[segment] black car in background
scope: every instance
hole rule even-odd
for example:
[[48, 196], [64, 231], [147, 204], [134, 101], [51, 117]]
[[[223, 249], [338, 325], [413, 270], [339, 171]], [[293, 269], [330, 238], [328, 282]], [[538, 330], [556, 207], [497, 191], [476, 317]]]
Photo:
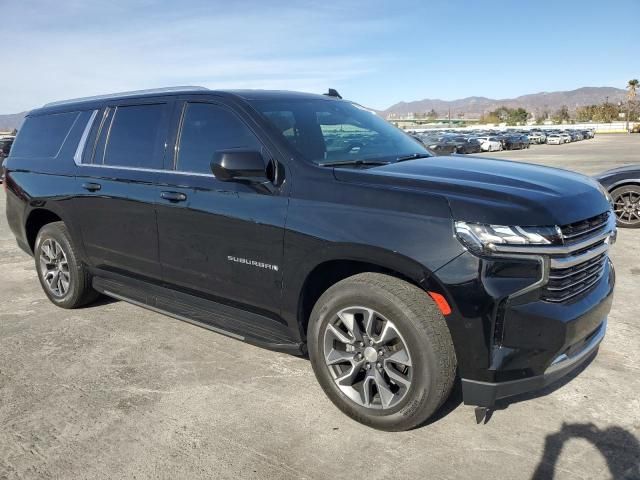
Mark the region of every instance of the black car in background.
[[527, 139], [525, 140], [524, 136], [519, 134], [512, 135], [506, 135], [503, 137], [504, 145], [505, 150], [514, 150], [527, 148], [529, 144]]
[[634, 228], [640, 228], [640, 165], [629, 165], [605, 171], [595, 177], [606, 189], [611, 196], [617, 221], [617, 225], [621, 227]]
[[9, 155], [12, 145], [14, 141], [14, 137], [6, 137], [4, 138], [0, 138], [0, 183], [4, 182], [5, 172], [5, 165], [4, 167], [5, 160]]
[[456, 153], [465, 154], [478, 153], [482, 151], [481, 144], [476, 138], [469, 138], [462, 136], [452, 137], [452, 141], [456, 147]]
[[417, 138], [432, 152], [437, 156], [450, 155], [456, 153], [457, 149], [457, 145], [453, 143], [446, 141], [445, 138], [437, 136], [432, 136], [421, 134], [416, 134]]
[[498, 400], [542, 388], [573, 373], [593, 358], [606, 331], [616, 277], [608, 253], [617, 233], [608, 198], [594, 179], [571, 172], [536, 165], [468, 156], [434, 157], [423, 145], [372, 112], [337, 97], [278, 91], [216, 91], [192, 87], [113, 95], [53, 103], [28, 113], [6, 164], [6, 209], [8, 224], [20, 247], [34, 257], [34, 266], [45, 295], [60, 308], [80, 308], [105, 294], [250, 343], [309, 357], [318, 382], [337, 407], [361, 423], [385, 430], [407, 430], [421, 424], [438, 410], [459, 380], [465, 404], [492, 408]]

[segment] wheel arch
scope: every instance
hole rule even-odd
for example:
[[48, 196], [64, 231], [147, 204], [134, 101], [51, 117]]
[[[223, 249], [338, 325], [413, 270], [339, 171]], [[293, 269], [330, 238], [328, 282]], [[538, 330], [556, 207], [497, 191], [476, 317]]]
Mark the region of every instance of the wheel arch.
[[626, 179], [620, 180], [606, 187], [609, 192], [610, 193], [619, 188], [629, 186], [636, 186], [640, 187], [640, 178], [636, 179]]
[[365, 257], [344, 255], [331, 258], [326, 258], [309, 269], [302, 282], [297, 297], [297, 322], [301, 338], [306, 341], [306, 337], [310, 314], [317, 301], [326, 290], [336, 283], [344, 279], [360, 273], [371, 272], [385, 274], [405, 281], [416, 286], [424, 291], [433, 290], [441, 293], [444, 289], [428, 269], [414, 261], [392, 252], [382, 254], [378, 251], [378, 255]]
[[31, 253], [33, 253], [38, 232], [47, 224], [59, 221], [64, 221], [58, 213], [46, 208], [36, 208], [29, 213], [25, 222], [25, 236]]

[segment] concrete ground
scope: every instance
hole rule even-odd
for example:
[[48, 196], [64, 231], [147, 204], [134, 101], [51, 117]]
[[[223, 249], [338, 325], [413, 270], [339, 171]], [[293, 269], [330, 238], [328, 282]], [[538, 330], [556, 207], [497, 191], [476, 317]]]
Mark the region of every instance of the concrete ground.
[[[640, 478], [640, 328], [637, 303], [640, 278], [640, 231], [621, 231], [612, 255], [618, 274], [617, 290], [607, 336], [594, 363], [562, 388], [549, 391], [547, 396], [521, 401], [495, 413], [487, 425], [476, 425], [472, 408], [460, 404], [458, 393], [446, 405], [435, 422], [407, 433], [384, 433], [367, 428], [342, 415], [327, 399], [316, 382], [308, 360], [264, 350], [122, 302], [110, 301], [72, 312], [54, 307], [40, 290], [32, 259], [17, 249], [4, 217], [0, 214], [0, 478], [116, 478], [395, 479], [493, 478], [530, 479]], [[623, 163], [640, 162], [640, 135], [607, 137], [561, 146], [535, 146], [523, 152], [505, 152], [494, 156], [548, 164], [590, 173]], [[0, 193], [0, 211], [4, 211], [4, 194]]]

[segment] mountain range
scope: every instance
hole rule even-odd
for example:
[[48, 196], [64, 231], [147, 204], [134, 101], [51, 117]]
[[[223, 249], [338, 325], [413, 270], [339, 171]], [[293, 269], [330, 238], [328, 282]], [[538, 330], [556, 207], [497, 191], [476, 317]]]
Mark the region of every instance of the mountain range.
[[[513, 108], [521, 107], [537, 116], [546, 111], [551, 114], [565, 104], [571, 112], [582, 106], [602, 103], [606, 101], [613, 103], [625, 101], [627, 90], [611, 87], [583, 87], [578, 89], [569, 91], [543, 92], [525, 95], [509, 99], [494, 99], [476, 96], [453, 100], [427, 99], [397, 103], [379, 113], [386, 118], [392, 117], [404, 117], [412, 113], [424, 113], [435, 110], [440, 118], [448, 117], [450, 108], [452, 118], [457, 118], [462, 115], [466, 118], [478, 118], [482, 115], [503, 106]], [[20, 127], [26, 112], [12, 114], [0, 115], [0, 132]]]
[[543, 92], [525, 95], [509, 99], [495, 99], [474, 96], [450, 101], [435, 99], [425, 99], [416, 101], [402, 102], [393, 105], [380, 113], [386, 118], [393, 117], [404, 117], [412, 113], [426, 113], [435, 110], [440, 118], [447, 117], [451, 108], [451, 118], [456, 118], [463, 114], [465, 118], [478, 118], [483, 114], [495, 110], [500, 107], [516, 108], [521, 107], [537, 116], [546, 111], [552, 113], [565, 104], [572, 112], [578, 108], [587, 105], [605, 103], [603, 102], [617, 103], [626, 99], [627, 90], [611, 87], [583, 87], [578, 89], [569, 91]]
[[0, 131], [9, 131], [20, 127], [25, 116], [27, 112], [20, 112], [22, 113], [0, 115]]

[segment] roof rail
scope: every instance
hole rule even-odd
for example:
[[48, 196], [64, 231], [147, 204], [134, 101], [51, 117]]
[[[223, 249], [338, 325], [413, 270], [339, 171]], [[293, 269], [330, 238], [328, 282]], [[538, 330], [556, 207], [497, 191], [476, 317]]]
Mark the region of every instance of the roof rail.
[[177, 86], [173, 87], [168, 87], [140, 90], [123, 92], [85, 97], [71, 99], [46, 103], [43, 107], [47, 107], [58, 106], [72, 103], [102, 100], [114, 98], [129, 97], [142, 95], [171, 93], [201, 91], [208, 91], [208, 88], [200, 86]]

